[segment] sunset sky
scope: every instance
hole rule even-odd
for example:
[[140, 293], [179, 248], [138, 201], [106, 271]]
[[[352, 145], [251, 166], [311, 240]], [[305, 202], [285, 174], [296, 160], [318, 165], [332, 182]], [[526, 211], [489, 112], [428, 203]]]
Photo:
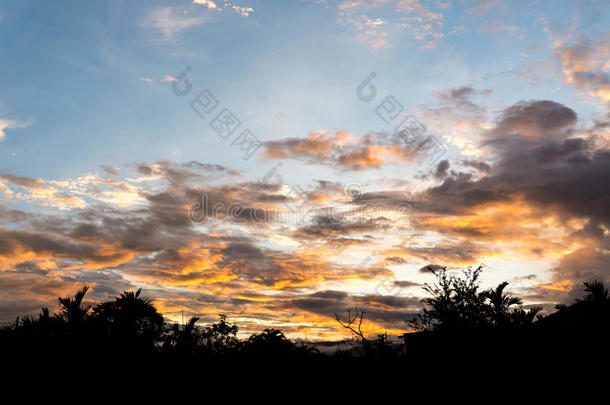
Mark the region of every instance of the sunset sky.
[[429, 270], [444, 266], [454, 271], [485, 263], [482, 282], [485, 289], [507, 280], [511, 292], [547, 309], [580, 295], [579, 284], [590, 279], [610, 280], [610, 1], [536, 0], [234, 0], [73, 1], [43, 2], [4, 0], [0, 2], [0, 323], [56, 305], [56, 296], [73, 294], [81, 285], [90, 285], [89, 301], [108, 300], [123, 290], [141, 288], [170, 321], [197, 314], [205, 325], [223, 312], [247, 333], [269, 327], [281, 328], [289, 337], [336, 340], [345, 336], [333, 316], [355, 305], [366, 313], [368, 333], [401, 334], [421, 307], [422, 285], [435, 279]]

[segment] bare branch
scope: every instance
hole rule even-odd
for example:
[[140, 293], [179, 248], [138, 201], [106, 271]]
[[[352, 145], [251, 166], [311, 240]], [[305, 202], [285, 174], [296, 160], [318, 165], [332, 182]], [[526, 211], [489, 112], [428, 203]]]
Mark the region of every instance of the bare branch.
[[[355, 306], [355, 312], [353, 316], [351, 310], [347, 310], [347, 319], [346, 323], [341, 320], [339, 315], [335, 313], [335, 317], [337, 321], [341, 326], [350, 331], [362, 341], [362, 343], [368, 343], [368, 340], [366, 339], [362, 330], [362, 326], [365, 312], [359, 311], [357, 306]], [[354, 325], [357, 323], [357, 326]]]

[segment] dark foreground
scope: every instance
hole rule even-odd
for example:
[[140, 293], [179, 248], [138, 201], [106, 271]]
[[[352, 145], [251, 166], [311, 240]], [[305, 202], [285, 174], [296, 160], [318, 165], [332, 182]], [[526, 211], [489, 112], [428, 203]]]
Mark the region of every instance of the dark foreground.
[[[88, 288], [83, 288], [73, 297], [58, 298], [59, 312], [53, 315], [45, 308], [38, 317], [25, 317], [0, 331], [0, 355], [5, 369], [37, 371], [43, 374], [59, 370], [77, 375], [87, 370], [108, 370], [125, 375], [169, 374], [174, 376], [200, 374], [223, 376], [259, 377], [267, 375], [287, 379], [291, 372], [307, 373], [310, 378], [337, 378], [348, 375], [358, 378], [395, 379], [411, 375], [462, 375], [472, 371], [485, 374], [578, 373], [608, 370], [609, 350], [610, 300], [607, 289], [600, 283], [586, 283], [584, 297], [567, 306], [559, 306], [553, 314], [535, 317], [538, 309], [523, 310], [518, 299], [504, 292], [505, 283], [494, 290], [477, 291], [476, 274], [465, 272], [465, 280], [440, 274], [438, 286], [427, 286], [432, 298], [423, 301], [426, 305], [419, 320], [409, 322], [421, 332], [406, 334], [402, 345], [390, 345], [383, 335], [376, 339], [366, 338], [353, 321], [362, 321], [362, 313], [341, 323], [352, 336], [353, 349], [327, 355], [321, 354], [313, 346], [292, 342], [279, 330], [269, 329], [241, 340], [237, 338], [238, 327], [221, 315], [217, 323], [206, 327], [197, 326], [197, 318], [192, 319], [185, 325], [169, 325], [157, 311], [151, 300], [140, 297], [140, 292], [126, 292], [112, 301], [89, 306], [82, 303]], [[466, 280], [474, 277], [474, 283], [461, 283]]]

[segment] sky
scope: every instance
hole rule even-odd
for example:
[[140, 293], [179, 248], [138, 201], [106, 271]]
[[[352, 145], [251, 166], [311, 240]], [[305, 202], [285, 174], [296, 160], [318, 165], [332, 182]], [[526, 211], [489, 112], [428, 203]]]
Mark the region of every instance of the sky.
[[42, 2], [1, 0], [0, 5], [0, 323], [38, 312], [43, 305], [56, 310], [56, 296], [73, 294], [81, 285], [90, 285], [89, 301], [107, 300], [128, 289], [142, 288], [169, 321], [197, 315], [205, 325], [222, 313], [240, 325], [242, 335], [275, 326], [288, 336], [313, 340], [339, 339], [345, 336], [334, 316], [356, 306], [366, 314], [366, 332], [398, 335], [409, 330], [407, 322], [422, 309], [423, 285], [434, 281], [433, 270], [445, 267], [453, 272], [485, 264], [481, 285], [486, 288], [508, 280], [511, 292], [524, 298], [525, 305], [541, 305], [548, 310], [579, 295], [582, 282], [593, 279], [609, 282], [610, 227], [610, 1], [408, 0], [272, 0], [76, 1]]

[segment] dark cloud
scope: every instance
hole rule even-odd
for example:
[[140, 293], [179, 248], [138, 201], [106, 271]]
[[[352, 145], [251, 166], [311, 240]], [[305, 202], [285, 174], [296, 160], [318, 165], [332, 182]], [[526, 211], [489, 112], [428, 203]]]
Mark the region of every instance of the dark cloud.
[[527, 137], [531, 136], [540, 137], [553, 137], [561, 134], [574, 125], [577, 119], [576, 113], [570, 108], [558, 103], [546, 100], [538, 101], [520, 102], [504, 110], [494, 129], [489, 133], [494, 137], [503, 137], [514, 134]]
[[[485, 176], [477, 178], [468, 173], [452, 172], [441, 185], [433, 187], [416, 196], [415, 211], [421, 214], [468, 216], [476, 215], [478, 207], [499, 203], [524, 204], [528, 207], [538, 209], [546, 215], [554, 215], [560, 223], [567, 224], [571, 219], [585, 220], [582, 229], [571, 236], [575, 238], [592, 238], [605, 241], [607, 237], [605, 229], [610, 228], [610, 192], [610, 150], [598, 148], [596, 140], [577, 134], [574, 127], [577, 118], [576, 113], [566, 106], [550, 101], [519, 102], [506, 109], [496, 122], [496, 126], [489, 131], [485, 145], [496, 159], [492, 167], [482, 166]], [[605, 277], [606, 271], [603, 250], [589, 248], [577, 251], [564, 257], [554, 272], [556, 279], [580, 281], [587, 277]], [[409, 249], [409, 253], [439, 263], [445, 263], [451, 260], [476, 260], [480, 249], [473, 245], [456, 248], [441, 244], [434, 249]], [[483, 227], [453, 226], [447, 223], [445, 231], [472, 238], [491, 237], [490, 230]], [[498, 238], [505, 237], [500, 233], [509, 226], [516, 227], [520, 224], [496, 224], [491, 227]], [[442, 231], [442, 227], [432, 225], [430, 229]], [[465, 165], [479, 168], [479, 164], [467, 163]], [[538, 254], [543, 251], [538, 247]], [[509, 236], [512, 231], [506, 231]]]
[[509, 201], [521, 195], [534, 204], [550, 206], [560, 210], [567, 216], [584, 216], [608, 222], [610, 215], [606, 207], [610, 192], [610, 183], [605, 175], [610, 169], [610, 152], [603, 150], [595, 150], [593, 142], [587, 139], [575, 137], [567, 138], [576, 117], [575, 113], [568, 108], [553, 102], [536, 101], [529, 103], [519, 103], [504, 112], [496, 128], [489, 132], [495, 136], [501, 133], [509, 135], [502, 139], [495, 138], [487, 144], [499, 158], [488, 175], [480, 179], [475, 179], [469, 174], [457, 173], [447, 178], [442, 184], [427, 190], [427, 206], [441, 212], [462, 212], [482, 204], [497, 201]]
[[420, 298], [399, 296], [371, 294], [369, 295], [351, 295], [345, 292], [333, 291], [324, 291], [308, 295], [305, 297], [295, 298], [289, 301], [288, 305], [333, 319], [334, 319], [336, 314], [343, 318], [348, 310], [354, 310], [354, 306], [357, 306], [359, 310], [364, 312], [365, 322], [379, 322], [398, 329], [405, 329], [405, 320], [412, 319], [417, 311], [421, 307]]
[[471, 160], [463, 160], [462, 159], [461, 164], [467, 167], [471, 167], [481, 172], [487, 173], [491, 170], [491, 166], [487, 163], [481, 161]]
[[441, 160], [437, 165], [434, 175], [437, 179], [444, 179], [448, 174], [448, 170], [450, 166], [450, 164], [448, 160]]
[[324, 290], [325, 291], [321, 291], [311, 294], [310, 297], [315, 298], [327, 299], [336, 300], [342, 300], [346, 299], [349, 295], [348, 293], [342, 291]]
[[424, 266], [418, 270], [421, 272], [426, 273], [431, 272], [435, 272], [439, 270], [443, 269], [443, 266], [435, 264], [431, 264]]
[[123, 251], [115, 251], [109, 252], [105, 251], [99, 247], [85, 243], [76, 242], [55, 236], [42, 234], [26, 231], [7, 229], [0, 228], [0, 255], [7, 257], [13, 257], [18, 258], [22, 255], [29, 253], [37, 255], [79, 260], [83, 263], [98, 264], [107, 263], [109, 266], [124, 258], [127, 253]]
[[31, 219], [35, 215], [20, 210], [8, 209], [0, 205], [0, 223], [20, 223], [25, 222]]
[[410, 287], [421, 286], [421, 284], [419, 283], [414, 282], [405, 280], [395, 280], [393, 283], [394, 286], [402, 288], [406, 288]]
[[432, 262], [444, 264], [449, 264], [468, 265], [477, 262], [478, 258], [483, 254], [489, 253], [490, 249], [484, 245], [479, 243], [475, 243], [465, 240], [456, 242], [452, 241], [444, 240], [433, 246], [429, 246], [407, 245], [400, 248], [402, 253], [411, 257], [415, 258], [420, 262]]
[[298, 232], [301, 235], [322, 236], [327, 235], [338, 235], [342, 236], [357, 233], [371, 232], [390, 228], [391, 226], [387, 220], [383, 218], [373, 218], [369, 219], [357, 218], [353, 220], [336, 215], [332, 216], [324, 215], [319, 215], [314, 218], [314, 224], [304, 226], [299, 228]]
[[460, 99], [467, 99], [476, 94], [476, 90], [469, 86], [466, 86], [451, 90], [447, 93], [441, 93], [440, 96], [443, 99], [451, 100]]
[[372, 294], [355, 297], [359, 305], [366, 305], [371, 306], [386, 307], [394, 309], [418, 309], [421, 305], [420, 299], [416, 297], [409, 297], [394, 295], [389, 295]]
[[52, 270], [45, 271], [33, 270], [39, 266], [31, 262], [25, 263], [16, 266], [16, 270], [5, 270], [0, 272], [0, 323], [15, 321], [16, 316], [33, 315], [39, 313], [42, 307], [48, 307], [51, 311], [55, 310], [58, 296], [65, 296], [74, 294], [82, 285], [93, 286], [87, 297], [87, 301], [105, 299], [116, 296], [119, 292], [133, 287], [130, 283], [126, 282], [122, 276], [112, 272], [84, 271], [73, 271], [68, 274]]
[[29, 189], [36, 188], [40, 188], [45, 186], [43, 179], [37, 179], [29, 177], [13, 175], [15, 174], [4, 174], [4, 175], [0, 176], [0, 179], [5, 180], [13, 184], [23, 188]]
[[569, 280], [572, 282], [569, 293], [563, 300], [572, 300], [583, 296], [582, 287], [582, 282], [598, 280], [610, 285], [610, 240], [605, 238], [597, 244], [591, 243], [586, 247], [577, 250], [562, 257], [557, 266], [553, 269], [554, 275], [554, 279], [558, 281]]
[[386, 258], [385, 257], [384, 262], [388, 265], [394, 265], [405, 264], [409, 262], [405, 259], [401, 257], [395, 256], [391, 256]]
[[153, 176], [158, 176], [169, 182], [172, 187], [180, 187], [190, 183], [213, 179], [217, 175], [242, 176], [238, 171], [216, 164], [210, 164], [193, 161], [182, 163], [177, 163], [167, 160], [162, 160], [151, 163], [139, 163], [135, 165], [137, 172], [142, 176], [150, 177]]
[[119, 174], [118, 168], [114, 167], [115, 166], [104, 165], [100, 165], [100, 169], [101, 168], [108, 174], [112, 176], [118, 176]]

